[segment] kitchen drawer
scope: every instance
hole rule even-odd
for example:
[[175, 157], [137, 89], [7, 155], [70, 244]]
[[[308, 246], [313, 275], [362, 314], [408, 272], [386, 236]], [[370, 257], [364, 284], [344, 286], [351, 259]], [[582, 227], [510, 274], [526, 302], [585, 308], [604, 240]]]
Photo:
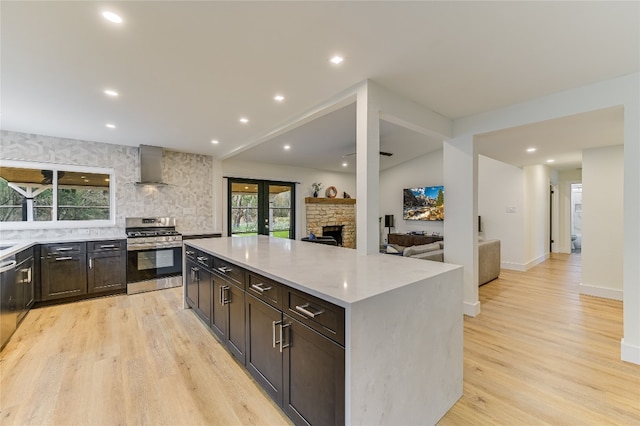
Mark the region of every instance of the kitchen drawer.
[[196, 256], [198, 256], [198, 250], [195, 249], [189, 246], [185, 246], [185, 252], [186, 258], [191, 260], [195, 262], [196, 260]]
[[209, 270], [212, 270], [213, 266], [213, 256], [207, 253], [201, 252], [203, 251], [196, 250], [195, 260], [196, 264], [197, 264], [204, 267]]
[[237, 286], [245, 290], [245, 270], [238, 266], [216, 257], [214, 260], [214, 270], [224, 276]]
[[69, 243], [63, 243], [45, 244], [41, 246], [41, 253], [43, 257], [56, 256], [73, 253], [82, 253], [86, 252], [86, 242], [71, 242]]
[[282, 284], [256, 274], [249, 272], [247, 272], [248, 280], [246, 291], [261, 300], [273, 306], [282, 310], [283, 306], [282, 299], [282, 294], [286, 293], [285, 288]]
[[345, 317], [344, 308], [338, 306], [302, 292], [289, 288], [286, 295], [285, 306], [285, 313], [295, 318], [316, 331], [344, 346], [345, 342]]
[[126, 250], [126, 240], [122, 239], [123, 240], [112, 240], [96, 241], [92, 241], [87, 243], [87, 250], [90, 252], [109, 252], [111, 251]]

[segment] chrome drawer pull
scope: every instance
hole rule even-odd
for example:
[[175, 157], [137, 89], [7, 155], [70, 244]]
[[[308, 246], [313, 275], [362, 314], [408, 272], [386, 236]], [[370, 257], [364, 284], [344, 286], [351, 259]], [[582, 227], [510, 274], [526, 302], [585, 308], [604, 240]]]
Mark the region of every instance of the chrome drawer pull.
[[68, 257], [61, 257], [55, 258], [56, 261], [60, 261], [71, 260], [74, 258], [70, 256]]
[[207, 257], [199, 256], [198, 255], [197, 260], [201, 262], [205, 262], [209, 259]]
[[189, 256], [192, 256], [196, 253], [193, 251], [186, 250], [186, 254]]
[[295, 309], [298, 311], [304, 314], [310, 318], [314, 318], [319, 315], [325, 312], [324, 311], [324, 310], [319, 309], [314, 312], [311, 311], [306, 308], [309, 308], [309, 303], [307, 303], [301, 306], [297, 305], [296, 304]]
[[113, 248], [117, 247], [113, 244], [108, 244], [110, 245], [101, 245], [101, 248]]
[[61, 247], [59, 248], [55, 248], [52, 250], [57, 251], [61, 251], [59, 252], [66, 251], [71, 251], [75, 249], [72, 247]]
[[227, 291], [231, 288], [228, 286], [221, 286], [220, 289], [220, 304], [223, 306], [231, 302], [230, 299], [227, 298]]
[[264, 287], [262, 287], [266, 284], [262, 283], [257, 283], [259, 284], [252, 284], [251, 287], [253, 289], [261, 293], [261, 294], [272, 289], [272, 286]]
[[220, 272], [225, 274], [233, 271], [233, 269], [229, 267], [224, 266], [222, 267], [217, 268]]

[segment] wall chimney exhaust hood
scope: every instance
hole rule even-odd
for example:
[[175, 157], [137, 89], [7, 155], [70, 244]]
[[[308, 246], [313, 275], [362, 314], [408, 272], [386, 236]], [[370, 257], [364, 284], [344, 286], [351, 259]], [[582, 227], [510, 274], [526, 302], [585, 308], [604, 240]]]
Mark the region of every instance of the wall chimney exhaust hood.
[[167, 185], [162, 178], [163, 149], [160, 147], [145, 145], [139, 145], [139, 164], [140, 178], [136, 185], [165, 186]]

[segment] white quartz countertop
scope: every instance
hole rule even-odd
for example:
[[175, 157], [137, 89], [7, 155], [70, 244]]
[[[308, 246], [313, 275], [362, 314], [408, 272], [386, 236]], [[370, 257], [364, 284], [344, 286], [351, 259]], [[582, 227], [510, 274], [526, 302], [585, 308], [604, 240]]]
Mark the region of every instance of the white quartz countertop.
[[122, 234], [116, 235], [98, 236], [76, 237], [45, 238], [26, 240], [0, 240], [0, 246], [11, 246], [6, 249], [0, 251], [0, 259], [13, 255], [21, 251], [37, 244], [61, 243], [94, 241], [117, 240], [121, 240], [126, 239], [126, 236]]
[[185, 244], [241, 266], [249, 270], [344, 307], [391, 290], [421, 281], [461, 267], [456, 265], [384, 254], [359, 255], [356, 250], [307, 242], [263, 236], [249, 236], [186, 240]]

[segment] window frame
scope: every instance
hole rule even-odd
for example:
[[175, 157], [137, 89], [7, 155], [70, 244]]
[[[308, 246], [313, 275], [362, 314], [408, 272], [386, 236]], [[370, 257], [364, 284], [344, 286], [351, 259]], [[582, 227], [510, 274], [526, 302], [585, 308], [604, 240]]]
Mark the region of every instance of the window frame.
[[109, 168], [51, 163], [37, 162], [18, 160], [10, 160], [0, 159], [0, 165], [7, 167], [44, 170], [53, 170], [54, 181], [51, 186], [54, 193], [52, 206], [53, 210], [57, 212], [58, 206], [57, 193], [58, 189], [57, 180], [57, 171], [64, 171], [84, 173], [103, 174], [109, 175], [109, 219], [105, 220], [101, 219], [76, 221], [72, 220], [57, 220], [57, 214], [55, 220], [47, 221], [14, 221], [0, 222], [0, 227], [4, 230], [49, 229], [72, 228], [103, 227], [113, 227], [116, 223], [116, 177], [114, 168]]

